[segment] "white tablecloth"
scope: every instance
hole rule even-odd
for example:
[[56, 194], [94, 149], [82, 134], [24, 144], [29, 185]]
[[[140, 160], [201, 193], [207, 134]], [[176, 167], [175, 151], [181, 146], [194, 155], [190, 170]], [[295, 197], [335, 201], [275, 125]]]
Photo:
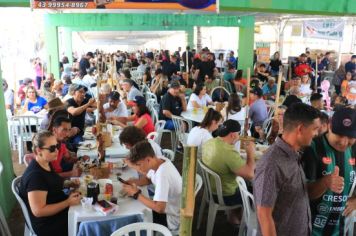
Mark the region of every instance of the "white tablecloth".
[[199, 123], [201, 123], [205, 116], [205, 114], [203, 110], [204, 109], [197, 109], [196, 111], [190, 110], [185, 111], [181, 113], [181, 116], [186, 119], [189, 120]]
[[[85, 221], [89, 221], [108, 220], [126, 216], [141, 214], [145, 222], [152, 222], [152, 211], [147, 207], [140, 202], [131, 198], [118, 198], [118, 206], [119, 208], [117, 212], [111, 215], [105, 216], [94, 210], [87, 211], [83, 209], [81, 205], [73, 206], [69, 207], [68, 218], [68, 236], [76, 236], [78, 229], [78, 223]], [[126, 180], [130, 178], [138, 178], [138, 175], [136, 171], [127, 167], [123, 171], [119, 171], [122, 173], [121, 177]], [[121, 183], [116, 180], [116, 175], [112, 175], [111, 180], [113, 181], [113, 185], [118, 185], [116, 184]], [[142, 192], [145, 196], [148, 196], [148, 192], [146, 187], [141, 188]], [[118, 195], [117, 189], [114, 188], [114, 196]]]

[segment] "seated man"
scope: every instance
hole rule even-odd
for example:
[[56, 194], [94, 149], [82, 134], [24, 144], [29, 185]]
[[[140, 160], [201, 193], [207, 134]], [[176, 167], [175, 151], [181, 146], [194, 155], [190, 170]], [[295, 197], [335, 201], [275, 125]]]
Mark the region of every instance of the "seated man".
[[179, 82], [174, 80], [173, 82], [172, 80], [170, 87], [168, 91], [163, 97], [160, 104], [160, 112], [159, 116], [161, 120], [166, 120], [166, 122], [165, 129], [174, 130], [174, 127], [172, 119], [172, 115], [180, 116], [180, 115], [182, 111], [186, 111], [187, 107], [187, 104], [184, 93], [180, 93], [180, 86]]
[[264, 137], [263, 131], [262, 128], [264, 121], [268, 118], [267, 107], [265, 102], [262, 96], [263, 92], [262, 91], [259, 87], [255, 87], [251, 92], [250, 94], [250, 98], [253, 102], [249, 110], [249, 118], [250, 118], [252, 122], [251, 131], [253, 137], [263, 139]]
[[266, 65], [262, 63], [262, 64], [259, 65], [257, 69], [257, 76], [260, 81], [263, 82], [263, 83], [268, 81], [269, 74], [266, 68]]
[[85, 117], [87, 112], [93, 112], [96, 108], [95, 109], [96, 106], [95, 99], [91, 98], [91, 99], [86, 98], [85, 95], [87, 88], [81, 85], [76, 85], [75, 89], [74, 90], [73, 98], [67, 100], [67, 109], [71, 116], [71, 124], [73, 127], [77, 127], [79, 129], [77, 134], [71, 138], [70, 142], [76, 145], [83, 140], [82, 137], [84, 134]]
[[128, 115], [127, 107], [126, 107], [125, 103], [121, 102], [120, 99], [120, 94], [116, 91], [114, 91], [109, 94], [109, 101], [103, 105], [103, 111], [106, 119], [114, 118], [127, 117]]
[[[130, 196], [139, 201], [149, 208], [153, 210], [153, 222], [168, 226], [169, 229], [174, 231], [179, 229], [180, 221], [180, 201], [182, 189], [182, 179], [179, 173], [171, 161], [164, 157], [157, 157], [154, 152], [151, 145], [146, 141], [141, 141], [132, 147], [128, 161], [139, 169], [141, 173], [146, 173], [146, 178], [142, 178], [137, 180], [129, 180], [129, 185], [125, 184], [123, 186], [124, 191]], [[141, 190], [138, 189], [137, 186], [144, 186], [152, 183], [155, 187], [155, 191], [153, 200], [141, 194]], [[164, 220], [158, 221], [156, 219], [157, 212], [159, 214], [166, 213], [166, 223]]]
[[81, 170], [78, 168], [73, 168], [74, 163], [78, 160], [76, 157], [75, 153], [70, 152], [67, 148], [65, 142], [68, 137], [71, 130], [71, 120], [66, 117], [59, 116], [55, 119], [52, 125], [52, 132], [57, 141], [59, 146], [57, 158], [56, 160], [50, 162], [51, 167], [53, 168], [56, 173], [63, 177], [81, 177]]
[[324, 108], [324, 104], [323, 95], [319, 93], [315, 93], [310, 96], [310, 100], [311, 106], [312, 106], [317, 109], [319, 110], [323, 110]]
[[130, 106], [130, 102], [132, 102], [134, 101], [136, 96], [140, 96], [143, 97], [142, 93], [134, 86], [134, 81], [130, 79], [125, 79], [122, 84], [122, 87], [123, 89], [126, 93], [126, 97], [123, 98], [125, 101], [126, 106]]
[[[249, 180], [253, 180], [255, 164], [254, 155], [254, 143], [250, 142], [246, 148], [247, 158], [246, 164], [239, 154], [236, 150], [234, 145], [239, 139], [239, 134], [241, 127], [238, 121], [232, 120], [226, 120], [223, 124], [217, 131], [218, 137], [209, 140], [203, 144], [202, 153], [202, 160], [205, 165], [220, 176], [221, 180], [223, 198], [226, 205], [230, 206], [239, 204], [243, 204], [236, 180], [236, 176], [240, 176]], [[235, 224], [239, 223], [237, 217], [240, 212], [229, 212], [228, 217], [229, 222]], [[211, 183], [212, 190], [215, 194], [216, 192], [215, 184]], [[213, 200], [217, 201], [217, 197]]]
[[277, 85], [275, 83], [275, 78], [271, 77], [268, 78], [268, 83], [265, 84], [262, 88], [263, 92], [263, 96], [264, 96], [266, 100], [273, 100], [274, 102], [277, 91]]
[[218, 80], [213, 78], [214, 77], [210, 77], [207, 75], [205, 76], [205, 80], [204, 84], [207, 90], [207, 94], [211, 95], [212, 90], [217, 87], [219, 86], [219, 82]]

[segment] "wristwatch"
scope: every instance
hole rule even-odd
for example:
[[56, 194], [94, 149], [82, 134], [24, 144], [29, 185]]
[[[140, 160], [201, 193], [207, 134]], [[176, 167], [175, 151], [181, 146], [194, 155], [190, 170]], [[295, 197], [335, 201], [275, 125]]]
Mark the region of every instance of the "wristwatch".
[[131, 197], [136, 200], [137, 200], [139, 195], [140, 195], [142, 191], [140, 189]]

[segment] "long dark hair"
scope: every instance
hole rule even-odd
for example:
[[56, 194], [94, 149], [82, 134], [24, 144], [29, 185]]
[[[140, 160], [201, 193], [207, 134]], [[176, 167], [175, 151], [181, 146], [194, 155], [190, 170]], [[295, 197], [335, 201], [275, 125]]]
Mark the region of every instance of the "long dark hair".
[[229, 97], [228, 104], [226, 111], [226, 119], [228, 116], [228, 114], [235, 114], [241, 111], [241, 102], [240, 98], [236, 93], [232, 93]]
[[141, 117], [142, 115], [146, 114], [146, 113], [150, 115], [150, 111], [149, 110], [145, 104], [137, 104], [138, 110], [137, 115], [136, 113], [137, 117]]
[[195, 93], [198, 97], [200, 93], [204, 88], [206, 86], [202, 83], [198, 83], [196, 86], [195, 90], [194, 91], [194, 95]]
[[212, 123], [214, 121], [218, 122], [219, 121], [223, 118], [222, 117], [221, 113], [211, 108], [210, 107], [206, 114], [204, 118], [201, 123], [200, 127], [203, 128], [208, 128]]
[[146, 74], [147, 79], [146, 77], [146, 81], [151, 81], [152, 79], [151, 72], [151, 68], [150, 67], [146, 67], [144, 74], [145, 76]]

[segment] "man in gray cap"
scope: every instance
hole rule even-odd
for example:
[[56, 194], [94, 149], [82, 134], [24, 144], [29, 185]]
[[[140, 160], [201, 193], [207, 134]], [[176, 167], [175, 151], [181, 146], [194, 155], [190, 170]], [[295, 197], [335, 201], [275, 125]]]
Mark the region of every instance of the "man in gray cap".
[[329, 132], [320, 137], [315, 138], [312, 143], [311, 147], [305, 150], [302, 159], [307, 180], [308, 180], [308, 188], [312, 218], [312, 235], [320, 236], [325, 235], [344, 235], [345, 216], [349, 216], [356, 207], [356, 197], [349, 198], [351, 187], [355, 180], [356, 172], [355, 164], [356, 151], [353, 147], [356, 139], [356, 110], [349, 108], [343, 108], [335, 112], [329, 125]]

